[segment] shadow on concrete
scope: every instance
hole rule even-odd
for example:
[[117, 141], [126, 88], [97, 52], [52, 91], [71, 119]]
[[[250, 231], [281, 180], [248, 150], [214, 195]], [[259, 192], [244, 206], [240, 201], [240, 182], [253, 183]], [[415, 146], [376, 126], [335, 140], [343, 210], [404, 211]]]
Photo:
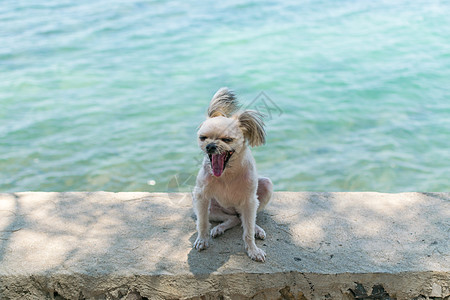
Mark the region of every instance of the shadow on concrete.
[[[227, 231], [222, 235], [215, 238], [210, 238], [209, 243], [210, 246], [205, 250], [199, 251], [193, 248], [190, 251], [188, 255], [188, 263], [190, 272], [195, 276], [201, 278], [205, 278], [205, 275], [212, 274], [215, 272], [220, 271], [226, 265], [229, 271], [230, 266], [229, 263], [231, 257], [236, 257], [236, 256], [247, 259], [247, 256], [244, 247], [244, 243], [242, 238], [243, 232], [243, 228], [239, 225]], [[192, 246], [197, 238], [197, 232], [196, 232], [190, 236], [189, 241]], [[264, 242], [257, 240], [257, 244], [260, 248]], [[210, 224], [212, 228], [219, 223], [214, 222]], [[194, 223], [196, 218], [191, 218]]]
[[0, 236], [0, 263], [2, 262], [9, 245], [13, 233], [23, 228], [23, 220], [20, 219], [18, 215], [20, 213], [21, 209], [20, 205], [19, 198], [15, 193], [10, 193], [12, 194], [8, 194], [12, 201], [10, 202], [13, 204], [8, 207], [4, 207], [4, 209], [0, 209], [1, 217], [2, 217], [0, 231], [1, 235]]

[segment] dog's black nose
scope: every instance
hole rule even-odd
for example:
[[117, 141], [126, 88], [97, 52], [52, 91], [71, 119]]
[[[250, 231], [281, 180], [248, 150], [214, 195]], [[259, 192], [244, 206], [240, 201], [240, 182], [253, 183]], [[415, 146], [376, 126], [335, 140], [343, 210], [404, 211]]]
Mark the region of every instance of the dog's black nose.
[[206, 145], [206, 150], [208, 153], [212, 153], [216, 151], [217, 147], [216, 144], [212, 143]]

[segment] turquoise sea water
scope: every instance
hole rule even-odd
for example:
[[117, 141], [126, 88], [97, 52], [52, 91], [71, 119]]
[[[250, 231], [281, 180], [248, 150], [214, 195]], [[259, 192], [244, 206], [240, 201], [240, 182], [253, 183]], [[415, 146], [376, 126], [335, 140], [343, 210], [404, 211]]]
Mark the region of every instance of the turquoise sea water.
[[59, 1], [3, 1], [0, 9], [0, 191], [165, 191], [190, 190], [202, 156], [196, 145], [196, 128], [203, 119], [210, 98], [219, 87], [227, 86], [235, 90], [243, 104], [267, 112], [267, 144], [253, 150], [260, 174], [271, 177], [277, 190], [306, 191], [450, 191], [450, 3], [442, 1], [285, 1], [281, 2], [261, 1], [184, 2], [180, 1]]

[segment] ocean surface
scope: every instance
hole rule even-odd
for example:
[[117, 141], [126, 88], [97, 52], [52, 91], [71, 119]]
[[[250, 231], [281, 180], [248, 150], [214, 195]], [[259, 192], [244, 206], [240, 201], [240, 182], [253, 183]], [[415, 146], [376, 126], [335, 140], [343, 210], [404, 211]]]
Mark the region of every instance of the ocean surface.
[[31, 191], [188, 191], [194, 183], [202, 156], [196, 141], [196, 129], [204, 119], [208, 103], [218, 87], [227, 86], [236, 92], [243, 106], [266, 113], [267, 144], [253, 150], [260, 174], [272, 178], [276, 190], [303, 191], [368, 191], [391, 192], [416, 191], [450, 191], [450, 3], [446, 1], [341, 1], [329, 0], [307, 1], [123, 1], [112, 0], [88, 1], [6, 1], [0, 5], [0, 192]]

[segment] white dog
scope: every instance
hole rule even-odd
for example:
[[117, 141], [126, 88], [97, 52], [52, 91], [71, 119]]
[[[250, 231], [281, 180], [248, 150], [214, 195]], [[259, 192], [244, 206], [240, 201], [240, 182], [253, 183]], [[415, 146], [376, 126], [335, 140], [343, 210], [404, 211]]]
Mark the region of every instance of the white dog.
[[[265, 262], [265, 252], [256, 246], [254, 238], [264, 239], [266, 235], [263, 229], [256, 224], [256, 213], [264, 208], [271, 199], [273, 191], [272, 183], [269, 178], [258, 177], [254, 159], [248, 146], [258, 146], [265, 143], [265, 132], [261, 114], [255, 111], [248, 110], [239, 112], [238, 104], [233, 93], [226, 88], [220, 88], [213, 97], [208, 109], [208, 118], [200, 126], [198, 133], [198, 143], [205, 155], [202, 166], [197, 177], [196, 186], [193, 192], [193, 204], [197, 219], [198, 236], [193, 246], [198, 250], [207, 249], [209, 235], [216, 237], [242, 222], [245, 247], [250, 258], [257, 261]], [[222, 222], [209, 232], [209, 220], [218, 222]]]

